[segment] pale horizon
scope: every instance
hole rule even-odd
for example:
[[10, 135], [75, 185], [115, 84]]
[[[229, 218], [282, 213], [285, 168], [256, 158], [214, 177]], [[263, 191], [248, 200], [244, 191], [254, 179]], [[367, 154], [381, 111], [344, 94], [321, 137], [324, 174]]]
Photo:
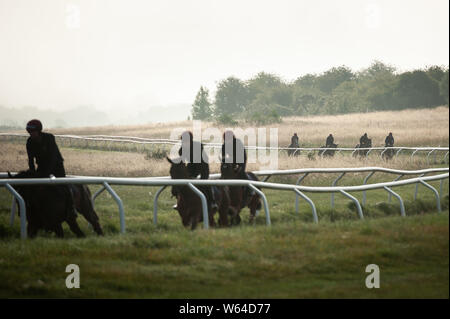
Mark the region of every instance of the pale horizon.
[[190, 107], [200, 87], [205, 86], [213, 99], [217, 83], [231, 75], [246, 81], [260, 72], [274, 73], [288, 82], [308, 73], [319, 74], [333, 67], [345, 65], [355, 71], [367, 68], [375, 59], [393, 66], [400, 72], [436, 65], [448, 67], [449, 51], [449, 2], [444, 0], [422, 1], [357, 0], [301, 2], [284, 0], [272, 1], [216, 1], [212, 0], [170, 1], [73, 0], [69, 1], [46, 0], [40, 1], [0, 0], [0, 106], [12, 108], [31, 106], [47, 110], [66, 110], [82, 106], [87, 106], [119, 116], [127, 112], [138, 112], [151, 107], [169, 107], [174, 105]]

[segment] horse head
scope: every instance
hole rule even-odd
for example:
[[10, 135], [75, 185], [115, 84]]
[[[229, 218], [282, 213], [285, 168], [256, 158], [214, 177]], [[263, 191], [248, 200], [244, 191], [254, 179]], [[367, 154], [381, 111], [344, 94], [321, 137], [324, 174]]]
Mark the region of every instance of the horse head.
[[221, 178], [224, 179], [234, 179], [237, 175], [237, 173], [232, 163], [221, 163], [221, 168], [220, 166], [221, 174]]
[[168, 157], [166, 157], [166, 158], [170, 164], [171, 163], [170, 171], [170, 175], [172, 179], [189, 179], [187, 170], [186, 165], [182, 160], [181, 158], [176, 158], [178, 159], [173, 160]]

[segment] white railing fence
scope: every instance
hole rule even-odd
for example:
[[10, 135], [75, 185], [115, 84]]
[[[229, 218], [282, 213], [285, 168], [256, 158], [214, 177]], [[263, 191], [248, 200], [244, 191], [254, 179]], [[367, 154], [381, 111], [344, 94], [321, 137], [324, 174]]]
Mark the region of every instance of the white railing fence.
[[[120, 227], [120, 233], [125, 233], [125, 214], [122, 201], [116, 192], [112, 189], [111, 185], [145, 186], [161, 186], [154, 197], [154, 211], [153, 222], [157, 224], [157, 201], [160, 194], [167, 186], [180, 185], [187, 185], [197, 193], [202, 202], [202, 208], [204, 228], [209, 228], [206, 198], [196, 187], [201, 185], [232, 186], [247, 186], [256, 191], [263, 201], [267, 226], [271, 224], [268, 202], [266, 197], [260, 189], [271, 189], [287, 191], [293, 191], [296, 195], [296, 210], [298, 214], [298, 197], [303, 198], [311, 207], [314, 222], [318, 222], [317, 212], [314, 202], [303, 192], [322, 193], [332, 193], [332, 205], [334, 205], [334, 193], [339, 193], [351, 199], [355, 203], [360, 219], [364, 218], [362, 207], [357, 199], [347, 192], [363, 192], [363, 206], [366, 198], [365, 191], [379, 189], [385, 189], [389, 195], [389, 201], [392, 195], [398, 199], [400, 204], [401, 215], [406, 216], [402, 197], [390, 188], [412, 184], [416, 184], [415, 199], [417, 194], [417, 187], [419, 183], [432, 191], [436, 198], [438, 211], [441, 211], [440, 202], [443, 186], [443, 181], [449, 177], [448, 168], [438, 168], [414, 171], [395, 170], [377, 167], [362, 168], [302, 169], [278, 171], [265, 171], [253, 172], [258, 176], [266, 176], [262, 181], [234, 180], [218, 180], [218, 174], [213, 174], [209, 180], [192, 179], [186, 180], [173, 180], [168, 177], [134, 178], [96, 177], [37, 178], [33, 179], [9, 179], [5, 173], [0, 173], [0, 187], [6, 187], [13, 196], [13, 203], [11, 211], [11, 224], [14, 220], [16, 199], [19, 204], [21, 223], [21, 237], [26, 239], [26, 211], [24, 199], [14, 190], [13, 185], [44, 185], [67, 184], [95, 184], [103, 186], [92, 197], [93, 203], [98, 195], [106, 189], [116, 201], [119, 209]], [[340, 173], [339, 177], [334, 180], [331, 187], [319, 187], [298, 185], [306, 176], [314, 173]], [[364, 178], [363, 185], [355, 186], [337, 186], [337, 181], [350, 172], [366, 172], [370, 173]], [[366, 184], [369, 178], [377, 172], [391, 173], [400, 175], [394, 181], [372, 184]], [[272, 183], [267, 182], [268, 178], [275, 175], [293, 175], [302, 174], [298, 179], [296, 185]], [[440, 192], [426, 182], [440, 180]], [[403, 180], [398, 180], [405, 175], [420, 175], [419, 177]], [[432, 173], [442, 173], [437, 175], [425, 176]]]
[[[428, 163], [431, 154], [434, 154], [435, 163], [438, 152], [445, 152], [443, 160], [446, 164], [448, 161], [449, 151], [449, 147], [408, 147], [404, 146], [392, 147], [374, 147], [368, 148], [342, 147], [332, 148], [310, 147], [300, 147], [296, 148], [284, 147], [271, 147], [249, 146], [244, 146], [248, 150], [264, 150], [268, 151], [272, 150], [283, 151], [293, 150], [294, 154], [304, 152], [311, 152], [329, 150], [335, 150], [337, 155], [341, 152], [351, 152], [352, 156], [356, 151], [365, 150], [369, 151], [365, 155], [366, 158], [373, 151], [380, 151], [379, 157], [382, 157], [385, 152], [390, 149], [394, 150], [395, 152], [394, 156], [397, 157], [403, 151], [407, 151], [411, 152], [410, 158], [412, 161], [416, 154], [420, 154], [420, 152], [427, 152], [426, 158]], [[180, 140], [170, 139], [163, 139], [147, 138], [127, 136], [90, 135], [83, 136], [73, 135], [55, 135], [55, 137], [68, 141], [82, 141], [91, 142], [120, 143], [129, 143], [139, 145], [181, 145]], [[13, 138], [17, 137], [22, 138], [26, 138], [30, 135], [23, 133], [0, 133], [0, 137], [9, 138]], [[206, 148], [221, 148], [222, 144], [220, 143], [203, 143]], [[89, 148], [89, 143], [84, 146]]]

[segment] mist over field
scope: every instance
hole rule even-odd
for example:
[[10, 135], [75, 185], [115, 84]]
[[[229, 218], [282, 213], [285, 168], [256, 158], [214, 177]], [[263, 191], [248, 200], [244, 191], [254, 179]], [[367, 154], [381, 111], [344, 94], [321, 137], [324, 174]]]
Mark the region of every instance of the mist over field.
[[133, 125], [186, 120], [189, 115], [190, 109], [189, 105], [173, 105], [171, 106], [159, 106], [144, 108], [138, 110], [125, 108], [103, 111], [97, 109], [91, 106], [81, 106], [64, 110], [58, 110], [42, 109], [35, 107], [8, 108], [0, 105], [0, 130], [22, 129], [31, 118], [38, 118], [44, 123], [46, 128], [84, 127], [89, 126], [120, 125]]
[[209, 103], [215, 119], [225, 122], [238, 118], [257, 123], [277, 120], [279, 116], [299, 116], [317, 114], [332, 114], [413, 108], [424, 108], [448, 104], [448, 12], [448, 2], [440, 0], [428, 1], [362, 1], [358, 0], [305, 2], [290, 0], [211, 1], [207, 0], [186, 1], [172, 0], [168, 1], [72, 0], [43, 0], [37, 1], [1, 0], [0, 8], [0, 126], [21, 128], [27, 119], [40, 118], [48, 128], [108, 125], [127, 125], [186, 120], [188, 116], [200, 119], [209, 115]]

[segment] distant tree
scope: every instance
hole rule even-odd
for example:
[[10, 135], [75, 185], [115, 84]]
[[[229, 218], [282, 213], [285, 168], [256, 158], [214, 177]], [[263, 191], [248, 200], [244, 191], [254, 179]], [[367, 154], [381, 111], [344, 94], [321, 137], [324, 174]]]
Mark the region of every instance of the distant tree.
[[303, 76], [298, 78], [297, 79], [294, 83], [294, 86], [296, 86], [304, 88], [314, 88], [317, 84], [317, 76], [312, 74], [307, 74]]
[[215, 103], [214, 114], [217, 118], [225, 114], [232, 116], [244, 111], [250, 100], [249, 91], [244, 82], [237, 78], [233, 77], [229, 77], [218, 84], [215, 98]]
[[425, 71], [429, 77], [433, 79], [438, 82], [441, 82], [442, 79], [445, 75], [445, 69], [439, 66], [431, 66]]
[[327, 71], [318, 77], [316, 81], [318, 88], [322, 91], [326, 93], [330, 93], [337, 87], [342, 83], [346, 81], [350, 81], [354, 79], [354, 75], [352, 71], [348, 67], [344, 66], [335, 67]]
[[293, 94], [292, 100], [293, 98], [293, 110], [296, 115], [308, 115], [319, 114], [323, 108], [325, 100], [325, 94], [321, 91], [317, 89], [311, 88], [306, 88], [294, 85]]
[[441, 98], [442, 97], [446, 103], [446, 105], [449, 105], [449, 70], [447, 70], [442, 78], [440, 83], [439, 84]]
[[364, 69], [360, 72], [358, 74], [358, 78], [361, 79], [371, 79], [386, 78], [386, 76], [393, 76], [396, 69], [392, 66], [385, 64], [384, 63], [377, 60], [373, 61], [370, 67], [366, 69]]
[[441, 105], [445, 102], [440, 94], [439, 83], [433, 79], [429, 77], [427, 73], [421, 70], [414, 70], [416, 71], [402, 73], [399, 77], [394, 93], [397, 100], [398, 105], [402, 108], [431, 107]]
[[253, 78], [247, 81], [247, 85], [250, 95], [252, 99], [258, 94], [265, 92], [268, 90], [276, 88], [284, 84], [278, 76], [264, 72], [260, 72]]
[[193, 106], [192, 104], [192, 109], [191, 113], [192, 115], [192, 119], [203, 120], [211, 118], [213, 112], [211, 107], [212, 105], [209, 100], [209, 93], [208, 89], [207, 89], [202, 86], [201, 85], [200, 89], [197, 94]]

